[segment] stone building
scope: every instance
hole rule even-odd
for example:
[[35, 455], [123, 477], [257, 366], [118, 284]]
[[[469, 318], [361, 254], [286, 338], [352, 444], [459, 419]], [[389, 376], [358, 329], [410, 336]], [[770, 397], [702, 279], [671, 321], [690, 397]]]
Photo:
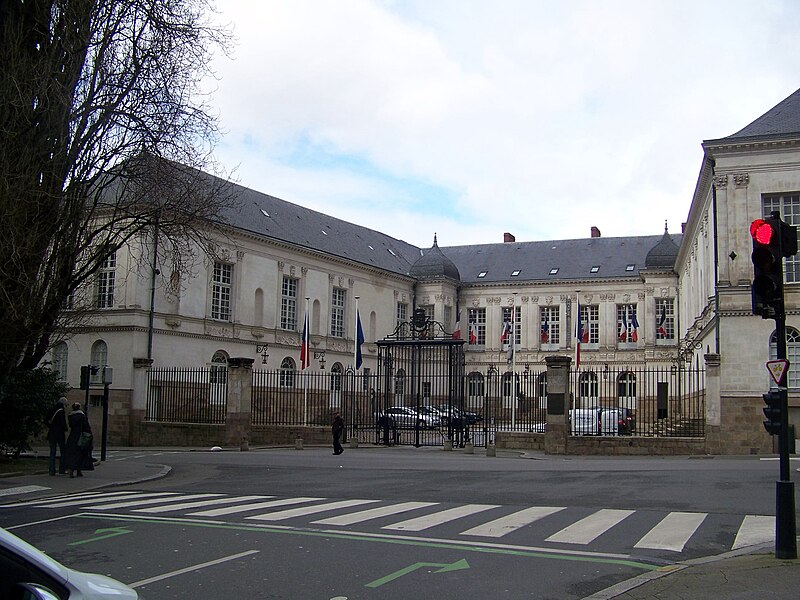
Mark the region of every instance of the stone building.
[[[726, 138], [703, 142], [705, 153], [683, 233], [664, 230], [653, 235], [608, 239], [588, 223], [586, 239], [517, 242], [508, 231], [496, 244], [449, 246], [434, 237], [431, 248], [419, 248], [396, 238], [239, 186], [240, 208], [228, 214], [229, 235], [218, 242], [215, 260], [198, 263], [192, 273], [174, 272], [165, 280], [134, 265], [150, 264], [151, 243], [145, 238], [120, 250], [98, 274], [93, 293], [95, 310], [90, 326], [74, 332], [51, 351], [51, 362], [65, 380], [77, 388], [81, 365], [114, 366], [111, 410], [113, 443], [131, 443], [145, 415], [144, 370], [151, 365], [165, 367], [223, 366], [233, 358], [251, 358], [260, 368], [298, 370], [304, 315], [308, 312], [311, 349], [335, 373], [353, 365], [356, 307], [365, 333], [364, 369], [376, 369], [377, 340], [386, 337], [417, 308], [466, 340], [466, 373], [484, 374], [491, 367], [508, 369], [509, 341], [500, 342], [506, 322], [512, 323], [513, 360], [520, 366], [544, 365], [545, 357], [574, 353], [578, 306], [584, 337], [581, 346], [582, 365], [592, 373], [646, 365], [667, 369], [679, 364], [703, 366], [708, 356], [718, 373], [719, 391], [708, 408], [707, 447], [711, 452], [771, 452], [772, 442], [761, 426], [761, 396], [771, 381], [763, 364], [775, 353], [774, 325], [750, 314], [750, 221], [778, 208], [790, 224], [800, 224], [800, 90], [742, 130]], [[788, 342], [791, 361], [800, 345], [797, 291], [793, 285], [800, 275], [796, 259], [787, 260]], [[800, 403], [792, 397], [792, 421], [800, 426]], [[799, 366], [791, 365], [790, 388], [798, 387]]]

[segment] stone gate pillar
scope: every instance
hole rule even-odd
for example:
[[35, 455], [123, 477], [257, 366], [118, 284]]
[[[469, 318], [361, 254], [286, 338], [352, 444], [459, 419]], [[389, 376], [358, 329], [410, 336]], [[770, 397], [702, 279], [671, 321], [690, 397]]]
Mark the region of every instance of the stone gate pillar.
[[244, 450], [248, 445], [250, 437], [252, 405], [252, 367], [254, 360], [250, 358], [235, 357], [228, 360], [227, 399], [227, 408], [225, 434], [225, 444], [229, 446], [238, 446]]
[[545, 360], [547, 367], [547, 420], [545, 434], [545, 452], [549, 454], [565, 454], [567, 450], [568, 422], [567, 417], [570, 395], [570, 374], [571, 356], [547, 356]]
[[707, 454], [721, 454], [721, 428], [720, 365], [720, 355], [716, 353], [708, 353], [704, 356], [706, 365], [705, 384], [705, 430], [706, 450]]

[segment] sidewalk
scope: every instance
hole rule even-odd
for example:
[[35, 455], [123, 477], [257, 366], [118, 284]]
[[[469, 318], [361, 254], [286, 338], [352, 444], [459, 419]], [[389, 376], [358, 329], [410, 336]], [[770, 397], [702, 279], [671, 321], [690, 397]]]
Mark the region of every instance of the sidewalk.
[[[740, 549], [717, 556], [686, 561], [638, 576], [591, 595], [583, 600], [705, 600], [713, 598], [738, 600], [793, 599], [800, 597], [800, 560], [782, 560], [774, 558], [774, 544]], [[125, 450], [104, 462], [97, 462], [95, 470], [86, 472], [84, 477], [71, 479], [65, 475], [50, 476], [46, 474], [21, 476], [0, 477], [0, 504], [132, 484], [166, 477], [172, 468], [156, 461], [169, 457], [152, 456], [153, 462], [125, 459]], [[143, 449], [137, 448], [129, 450], [131, 457]]]

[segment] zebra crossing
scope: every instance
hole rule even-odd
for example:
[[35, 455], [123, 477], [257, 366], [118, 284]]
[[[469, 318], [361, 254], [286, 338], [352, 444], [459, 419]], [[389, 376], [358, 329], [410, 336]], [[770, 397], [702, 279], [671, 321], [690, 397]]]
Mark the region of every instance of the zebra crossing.
[[[478, 540], [492, 540], [515, 543], [533, 538], [538, 542], [558, 548], [602, 549], [602, 540], [609, 538], [619, 541], [614, 533], [626, 524], [625, 550], [662, 552], [669, 556], [677, 556], [693, 543], [695, 553], [702, 552], [704, 527], [706, 539], [714, 540], [713, 551], [724, 551], [774, 541], [775, 517], [756, 515], [733, 516], [694, 512], [641, 511], [605, 508], [591, 510], [562, 506], [544, 506], [512, 507], [494, 504], [468, 504], [406, 501], [398, 502], [361, 498], [341, 500], [318, 497], [280, 497], [268, 495], [237, 495], [221, 493], [186, 493], [174, 492], [94, 491], [20, 502], [4, 505], [0, 509], [23, 506], [47, 509], [78, 509], [90, 514], [107, 513], [141, 515], [162, 515], [172, 518], [215, 519], [234, 519], [238, 522], [283, 523], [298, 527], [367, 527], [366, 531], [374, 530], [397, 534], [428, 532]], [[720, 539], [728, 540], [720, 548]]]

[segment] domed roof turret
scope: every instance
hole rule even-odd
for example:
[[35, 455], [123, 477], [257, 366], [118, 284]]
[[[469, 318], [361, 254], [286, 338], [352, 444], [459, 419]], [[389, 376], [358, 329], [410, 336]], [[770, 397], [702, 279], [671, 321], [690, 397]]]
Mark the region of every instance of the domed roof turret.
[[667, 268], [672, 269], [678, 254], [679, 248], [677, 244], [673, 241], [668, 232], [666, 221], [665, 223], [665, 230], [662, 239], [648, 252], [645, 262], [645, 268]]
[[454, 263], [448, 258], [444, 254], [438, 246], [436, 235], [434, 235], [433, 246], [422, 255], [412, 266], [409, 273], [411, 276], [421, 280], [435, 279], [445, 277], [456, 281], [460, 281], [460, 274]]

